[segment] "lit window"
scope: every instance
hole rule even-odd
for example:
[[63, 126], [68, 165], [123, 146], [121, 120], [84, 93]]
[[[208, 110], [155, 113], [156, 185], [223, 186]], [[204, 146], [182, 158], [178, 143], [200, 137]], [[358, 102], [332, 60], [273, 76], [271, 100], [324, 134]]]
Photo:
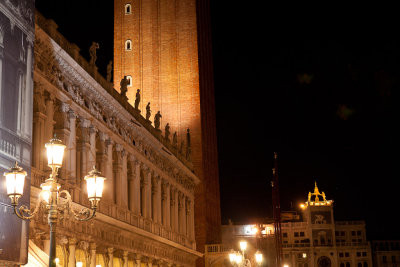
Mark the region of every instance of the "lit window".
[[132, 9], [131, 4], [126, 4], [125, 7], [125, 14], [127, 15], [132, 13]]
[[129, 51], [132, 50], [132, 41], [130, 40], [126, 40], [125, 45], [125, 50]]

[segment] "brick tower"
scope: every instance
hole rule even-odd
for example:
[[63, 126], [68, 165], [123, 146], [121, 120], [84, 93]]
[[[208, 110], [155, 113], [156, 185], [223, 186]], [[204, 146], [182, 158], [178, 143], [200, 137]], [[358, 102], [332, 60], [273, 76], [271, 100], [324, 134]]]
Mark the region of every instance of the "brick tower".
[[215, 117], [214, 94], [210, 39], [211, 34], [209, 20], [209, 1], [183, 0], [114, 0], [114, 88], [120, 88], [120, 81], [126, 75], [131, 81], [127, 94], [129, 101], [133, 106], [137, 89], [141, 89], [141, 101], [139, 107], [141, 114], [145, 115], [145, 107], [150, 101], [152, 113], [150, 120], [152, 121], [158, 110], [162, 113], [161, 130], [169, 122], [171, 133], [177, 132], [179, 143], [186, 138], [186, 129], [190, 128], [191, 138], [192, 156], [195, 172], [203, 182], [196, 188], [195, 210], [197, 251], [204, 252], [204, 245], [208, 243], [216, 243], [220, 241], [220, 208]]

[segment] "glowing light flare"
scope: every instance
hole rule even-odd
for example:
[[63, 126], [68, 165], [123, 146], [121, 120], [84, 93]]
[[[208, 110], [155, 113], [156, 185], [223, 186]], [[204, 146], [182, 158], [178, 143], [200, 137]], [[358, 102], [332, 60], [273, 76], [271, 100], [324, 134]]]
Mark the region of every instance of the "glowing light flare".
[[284, 264], [283, 267], [289, 267], [289, 265], [288, 264]]
[[45, 145], [47, 152], [48, 166], [52, 168], [55, 167], [60, 168], [62, 165], [64, 151], [66, 147], [60, 140], [55, 137], [50, 140], [50, 142], [45, 144]]
[[23, 192], [24, 184], [26, 173], [21, 172], [21, 173], [8, 172], [3, 175], [6, 176], [6, 183], [7, 191], [7, 195], [18, 195], [22, 196]]
[[83, 265], [83, 263], [81, 262], [76, 262], [76, 267], [82, 267]]
[[263, 259], [263, 256], [258, 250], [255, 255], [256, 261], [258, 264], [262, 264], [261, 263]]
[[85, 179], [87, 183], [87, 187], [88, 197], [90, 201], [93, 201], [93, 205], [97, 206], [97, 202], [101, 199], [104, 187], [104, 182], [107, 178], [102, 177], [100, 172], [95, 169], [97, 168], [93, 167], [93, 170], [89, 172], [89, 175], [85, 176], [84, 180]]
[[307, 258], [307, 254], [305, 253], [303, 253], [302, 256], [303, 258]]
[[237, 253], [235, 257], [235, 260], [237, 264], [240, 264], [242, 262], [243, 258], [243, 256], [239, 253]]
[[240, 244], [240, 248], [243, 252], [244, 251], [247, 249], [247, 242], [246, 241], [242, 241], [238, 244]]
[[236, 253], [233, 252], [229, 254], [229, 259], [231, 263], [237, 262], [236, 261]]

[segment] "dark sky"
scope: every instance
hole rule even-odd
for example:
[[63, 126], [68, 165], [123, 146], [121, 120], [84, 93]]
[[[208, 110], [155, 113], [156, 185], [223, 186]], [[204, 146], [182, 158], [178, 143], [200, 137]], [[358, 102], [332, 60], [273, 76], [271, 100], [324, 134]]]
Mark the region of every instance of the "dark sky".
[[[400, 239], [400, 229], [397, 225], [398, 197], [400, 185], [397, 164], [399, 160], [399, 125], [400, 44], [395, 35], [376, 35], [368, 23], [346, 21], [346, 26], [325, 27], [324, 21], [309, 19], [313, 24], [303, 23], [302, 14], [294, 16], [257, 6], [230, 3], [223, 1], [212, 1], [213, 44], [221, 197], [221, 208], [223, 224], [230, 218], [234, 221], [257, 217], [272, 216], [270, 183], [272, 176], [273, 152], [278, 151], [281, 204], [283, 210], [296, 209], [301, 201], [305, 201], [308, 191], [313, 190], [314, 180], [328, 198], [335, 200], [335, 215], [337, 220], [366, 220], [369, 239]], [[81, 48], [81, 54], [88, 59], [88, 49], [92, 41], [99, 41], [98, 61], [99, 71], [105, 74], [106, 64], [112, 59], [113, 33], [113, 1], [100, 5], [98, 1], [58, 0], [36, 0], [37, 9], [47, 17], [55, 20], [62, 34]], [[342, 19], [339, 13], [335, 20]]]

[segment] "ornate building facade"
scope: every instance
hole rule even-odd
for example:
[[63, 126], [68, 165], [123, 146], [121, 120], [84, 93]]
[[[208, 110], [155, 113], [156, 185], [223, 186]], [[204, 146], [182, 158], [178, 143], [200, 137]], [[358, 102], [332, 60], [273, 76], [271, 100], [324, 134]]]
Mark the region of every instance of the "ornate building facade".
[[[333, 200], [327, 200], [324, 192], [320, 193], [316, 184], [314, 191], [309, 193], [307, 201], [301, 205], [302, 213], [298, 220], [296, 215], [281, 224], [282, 234], [283, 265], [289, 267], [368, 267], [372, 267], [372, 259], [371, 246], [366, 237], [366, 226], [364, 221], [335, 221], [333, 214]], [[227, 225], [222, 227], [223, 244], [207, 246], [205, 256], [207, 266], [230, 266], [228, 255], [231, 249], [235, 247], [240, 240], [247, 240], [250, 245], [249, 251], [260, 250], [264, 256], [263, 266], [275, 266], [275, 251], [274, 229], [273, 224], [264, 223], [244, 225]]]
[[[89, 222], [75, 222], [68, 213], [59, 219], [57, 230], [57, 254], [60, 266], [75, 267], [76, 262], [81, 262], [85, 267], [100, 265], [104, 267], [118, 266], [193, 266], [197, 258], [203, 255], [196, 251], [194, 220], [195, 188], [200, 181], [193, 171], [193, 164], [167, 136], [162, 136], [160, 130], [155, 128], [144, 118], [140, 115], [140, 111], [130, 105], [125, 95], [118, 93], [110, 82], [100, 76], [95, 65], [95, 56], [90, 63], [80, 56], [78, 47], [68, 42], [57, 30], [57, 26], [52, 20], [48, 20], [36, 13], [35, 40], [33, 137], [31, 203], [36, 203], [40, 184], [50, 175], [45, 158], [44, 144], [55, 134], [67, 146], [59, 179], [62, 187], [70, 192], [76, 209], [89, 205], [83, 178], [95, 164], [106, 178], [104, 196], [100, 203], [97, 217]], [[49, 248], [48, 226], [46, 214], [40, 214], [30, 225], [30, 261], [41, 261], [38, 250], [46, 252]]]
[[133, 104], [135, 99], [135, 94], [138, 88], [142, 91], [142, 101], [139, 108], [144, 111], [149, 102], [153, 113], [160, 111], [162, 115], [161, 126], [162, 130], [168, 122], [172, 132], [176, 132], [180, 143], [186, 142], [185, 136], [189, 127], [192, 139], [192, 159], [196, 175], [200, 178], [201, 182], [195, 191], [195, 212], [197, 249], [203, 253], [205, 244], [220, 242], [220, 227], [221, 221], [220, 214], [219, 183], [214, 95], [211, 43], [211, 35], [208, 0], [180, 0], [171, 2], [166, 0], [158, 1], [114, 0], [114, 87], [118, 88], [120, 80], [126, 75], [130, 81], [127, 94], [129, 102]]

